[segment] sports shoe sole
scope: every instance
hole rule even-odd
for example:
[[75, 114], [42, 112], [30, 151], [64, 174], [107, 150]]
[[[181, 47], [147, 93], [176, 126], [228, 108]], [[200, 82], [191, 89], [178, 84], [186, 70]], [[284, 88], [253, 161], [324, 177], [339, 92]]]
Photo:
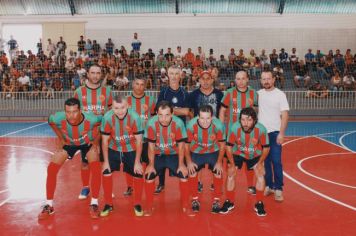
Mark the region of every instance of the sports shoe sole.
[[220, 210], [219, 214], [221, 214], [225, 215], [229, 213], [234, 210], [235, 206], [231, 206], [233, 207], [229, 207], [227, 212], [221, 212]]
[[259, 214], [257, 208], [255, 207], [254, 209], [257, 215], [258, 216], [263, 217], [267, 215], [267, 213], [263, 214]]

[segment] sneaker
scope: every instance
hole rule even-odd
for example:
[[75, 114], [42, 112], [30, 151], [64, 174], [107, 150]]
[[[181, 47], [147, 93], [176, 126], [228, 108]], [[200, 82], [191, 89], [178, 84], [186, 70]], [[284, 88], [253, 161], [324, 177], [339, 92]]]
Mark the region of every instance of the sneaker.
[[82, 200], [87, 199], [88, 196], [90, 192], [90, 188], [88, 187], [83, 187], [79, 196], [78, 195], [78, 199]]
[[247, 192], [251, 194], [252, 195], [256, 195], [256, 188], [254, 186], [250, 186], [249, 188], [248, 186]]
[[264, 196], [268, 196], [272, 194], [274, 194], [274, 190], [270, 188], [267, 186], [266, 185], [264, 192]]
[[127, 190], [122, 194], [126, 197], [131, 196], [133, 192], [133, 188], [131, 187], [127, 187]]
[[192, 211], [195, 212], [199, 212], [200, 208], [200, 203], [198, 199], [194, 199], [196, 200], [192, 200], [191, 207]]
[[214, 184], [211, 184], [210, 186], [210, 190], [213, 191], [215, 190]]
[[213, 204], [212, 205], [211, 213], [216, 214], [218, 214], [220, 211], [220, 204], [219, 200], [214, 200]]
[[105, 217], [109, 215], [111, 211], [112, 213], [113, 209], [113, 206], [108, 204], [105, 204], [104, 208], [103, 209], [100, 213], [101, 218], [102, 217]]
[[266, 216], [267, 214], [265, 210], [264, 209], [264, 205], [262, 201], [260, 201], [256, 203], [254, 208], [256, 212], [257, 216]]
[[198, 191], [200, 194], [203, 190], [203, 185], [199, 180], [198, 185]]
[[90, 205], [90, 214], [91, 218], [95, 219], [99, 218], [99, 216], [100, 214], [98, 205], [94, 204]]
[[221, 214], [227, 214], [234, 209], [234, 203], [233, 203], [228, 200], [226, 200], [221, 208], [219, 212]]
[[42, 209], [41, 213], [38, 215], [38, 219], [41, 220], [47, 219], [50, 215], [54, 214], [54, 210], [53, 206], [51, 206], [47, 204], [43, 206]]
[[147, 217], [152, 216], [153, 212], [153, 208], [149, 208], [145, 210], [143, 214], [143, 215]]
[[141, 205], [137, 204], [139, 205], [135, 205], [134, 208], [135, 215], [140, 217], [144, 215], [143, 209], [142, 209]]
[[276, 190], [275, 193], [275, 201], [280, 202], [282, 202], [284, 199], [282, 190]]
[[163, 190], [164, 192], [164, 186], [160, 185], [158, 185], [155, 190], [154, 194], [156, 194], [156, 195], [162, 192]]

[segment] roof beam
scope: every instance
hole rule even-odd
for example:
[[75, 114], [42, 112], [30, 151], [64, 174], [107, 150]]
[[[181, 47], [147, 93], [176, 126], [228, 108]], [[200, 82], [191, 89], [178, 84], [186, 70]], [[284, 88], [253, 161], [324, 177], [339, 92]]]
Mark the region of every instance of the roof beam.
[[278, 13], [282, 15], [284, 11], [285, 3], [286, 1], [284, 0], [280, 0], [279, 6]]
[[71, 11], [71, 15], [73, 16], [77, 13], [76, 12], [75, 6], [73, 0], [68, 0], [68, 3]]

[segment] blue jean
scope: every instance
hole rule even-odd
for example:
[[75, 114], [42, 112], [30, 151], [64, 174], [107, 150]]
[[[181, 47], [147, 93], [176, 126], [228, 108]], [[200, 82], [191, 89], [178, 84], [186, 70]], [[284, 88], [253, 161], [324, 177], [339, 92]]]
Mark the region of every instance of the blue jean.
[[272, 189], [281, 190], [282, 190], [283, 184], [283, 171], [281, 159], [282, 147], [281, 145], [277, 144], [277, 137], [279, 133], [279, 131], [275, 131], [275, 132], [268, 133], [270, 144], [270, 150], [268, 155], [266, 159], [265, 160], [265, 169], [266, 175], [265, 173], [266, 186]]

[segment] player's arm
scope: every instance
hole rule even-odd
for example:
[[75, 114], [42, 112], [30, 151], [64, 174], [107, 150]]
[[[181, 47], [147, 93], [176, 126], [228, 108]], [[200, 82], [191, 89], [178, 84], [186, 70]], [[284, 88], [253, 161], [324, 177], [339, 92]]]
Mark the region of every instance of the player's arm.
[[190, 144], [187, 140], [184, 146], [184, 150], [185, 160], [186, 161], [189, 175], [194, 175], [196, 171], [197, 166], [198, 167], [192, 160], [190, 150]]
[[58, 139], [57, 140], [59, 141], [58, 146], [60, 149], [65, 145], [65, 141], [62, 134], [61, 130], [54, 124], [56, 123], [49, 123], [50, 126], [55, 133]]
[[219, 115], [219, 119], [223, 124], [225, 121], [225, 116], [227, 108], [228, 107], [223, 106], [223, 103], [220, 108]]
[[289, 115], [287, 110], [285, 110], [281, 112], [281, 122], [280, 131], [277, 137], [277, 143], [281, 145], [284, 142], [285, 132], [287, 128], [288, 123]]
[[109, 162], [108, 152], [109, 146], [110, 135], [102, 133], [102, 148], [104, 161], [102, 166], [103, 172], [109, 172], [106, 174], [109, 174], [111, 172]]
[[141, 157], [143, 145], [142, 144], [142, 133], [135, 135], [136, 143], [136, 152], [134, 168], [134, 172], [138, 174], [143, 174], [143, 170], [141, 162]]
[[173, 114], [177, 116], [189, 116], [189, 110], [190, 112], [189, 108], [175, 107], [173, 110]]

